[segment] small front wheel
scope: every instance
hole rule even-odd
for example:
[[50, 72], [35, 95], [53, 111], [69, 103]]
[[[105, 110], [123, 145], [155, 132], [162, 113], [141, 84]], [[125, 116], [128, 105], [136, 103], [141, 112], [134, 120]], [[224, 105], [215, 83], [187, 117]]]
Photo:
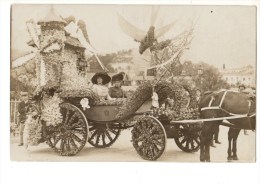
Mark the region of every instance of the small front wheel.
[[201, 129], [200, 125], [193, 125], [179, 124], [181, 125], [176, 125], [176, 128], [178, 132], [178, 134], [175, 139], [176, 145], [182, 150], [186, 152], [195, 152], [199, 150], [200, 148], [200, 135]]
[[137, 152], [143, 159], [148, 160], [157, 160], [163, 153], [166, 147], [166, 143], [167, 137], [164, 128], [160, 122], [160, 121], [155, 118], [151, 116], [146, 116], [141, 118], [140, 118], [134, 126], [132, 132], [132, 137], [133, 145]]

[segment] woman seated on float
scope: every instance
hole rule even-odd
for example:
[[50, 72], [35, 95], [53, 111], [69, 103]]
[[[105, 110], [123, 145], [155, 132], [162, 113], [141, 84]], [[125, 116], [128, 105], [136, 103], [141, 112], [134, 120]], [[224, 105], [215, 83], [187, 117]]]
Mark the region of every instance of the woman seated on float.
[[108, 87], [106, 86], [105, 85], [109, 83], [111, 81], [111, 77], [105, 72], [99, 72], [97, 73], [93, 76], [91, 80], [93, 84], [92, 88], [93, 92], [97, 94], [101, 99], [107, 100], [111, 100], [114, 99], [110, 97]]
[[125, 98], [125, 94], [122, 88], [121, 89], [123, 78], [124, 80], [125, 73], [123, 72], [121, 72], [113, 76], [112, 77], [112, 82], [114, 86], [109, 88], [109, 95], [113, 98]]

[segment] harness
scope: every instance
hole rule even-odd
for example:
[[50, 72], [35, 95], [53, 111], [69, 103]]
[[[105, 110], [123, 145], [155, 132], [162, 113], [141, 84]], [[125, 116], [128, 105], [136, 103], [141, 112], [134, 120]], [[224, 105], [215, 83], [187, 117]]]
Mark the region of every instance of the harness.
[[[220, 110], [226, 113], [231, 116], [241, 116], [241, 118], [245, 118], [246, 117], [248, 118], [249, 126], [250, 127], [251, 127], [250, 118], [254, 117], [255, 115], [256, 117], [256, 113], [254, 113], [250, 115], [250, 111], [252, 106], [252, 101], [250, 100], [248, 100], [249, 104], [248, 105], [248, 112], [245, 114], [238, 114], [232, 113], [223, 108], [222, 109], [222, 105], [228, 92], [230, 91], [226, 90], [225, 90], [224, 94], [223, 94], [220, 102], [218, 106], [213, 106], [213, 107], [211, 106], [213, 102], [216, 99], [212, 96], [211, 95], [211, 100], [209, 102], [208, 106], [206, 107], [201, 108], [201, 111], [210, 110]], [[217, 93], [223, 92], [221, 91]]]

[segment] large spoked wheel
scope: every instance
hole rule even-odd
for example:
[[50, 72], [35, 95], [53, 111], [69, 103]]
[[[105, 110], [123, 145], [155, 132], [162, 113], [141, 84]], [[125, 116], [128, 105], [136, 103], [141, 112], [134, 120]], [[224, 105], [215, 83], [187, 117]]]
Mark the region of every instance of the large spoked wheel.
[[164, 128], [160, 122], [156, 118], [149, 116], [145, 116], [137, 121], [137, 122], [133, 128], [132, 133], [132, 137], [133, 145], [137, 152], [143, 159], [148, 160], [157, 160], [163, 153], [166, 147], [166, 143], [167, 137]]
[[121, 131], [118, 127], [118, 124], [103, 124], [93, 123], [92, 125], [91, 123], [89, 130], [90, 134], [88, 141], [92, 146], [99, 148], [105, 148], [110, 146], [117, 140], [119, 136]]
[[175, 139], [175, 141], [178, 147], [182, 150], [186, 152], [195, 152], [199, 150], [200, 148], [200, 140], [201, 126], [199, 125], [190, 125], [186, 124], [188, 125], [176, 125], [176, 128], [178, 132], [178, 136]]
[[60, 105], [61, 109], [61, 113], [63, 117], [63, 119], [62, 123], [54, 127], [47, 127], [46, 134], [46, 141], [49, 146], [56, 152], [63, 156], [69, 156], [76, 155], [85, 145], [87, 141], [88, 137], [88, 126], [87, 121], [84, 115], [81, 111], [80, 109], [73, 105], [68, 103], [65, 103]]

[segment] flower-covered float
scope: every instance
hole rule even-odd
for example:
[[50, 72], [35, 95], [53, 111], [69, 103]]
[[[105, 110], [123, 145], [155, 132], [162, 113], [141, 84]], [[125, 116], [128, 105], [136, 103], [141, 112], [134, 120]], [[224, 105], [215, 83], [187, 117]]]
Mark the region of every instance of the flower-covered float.
[[[182, 85], [174, 80], [167, 81], [147, 81], [140, 85], [131, 95], [124, 99], [108, 100], [101, 100], [89, 87], [86, 75], [86, 70], [87, 62], [84, 55], [85, 49], [80, 40], [82, 37], [74, 37], [67, 30], [73, 20], [72, 18], [64, 19], [56, 15], [53, 8], [44, 19], [38, 22], [40, 32], [29, 30], [32, 38], [30, 45], [35, 48], [32, 61], [25, 64], [21, 62], [18, 67], [12, 70], [12, 76], [16, 77], [27, 76], [27, 81], [33, 81], [34, 87], [34, 103], [31, 104], [31, 111], [34, 112], [33, 121], [28, 121], [29, 137], [27, 142], [32, 145], [36, 145], [42, 142], [46, 142], [53, 150], [63, 156], [69, 156], [76, 155], [85, 145], [88, 141], [92, 146], [104, 148], [111, 146], [118, 138], [122, 129], [132, 128], [132, 139], [133, 145], [139, 155], [146, 160], [156, 160], [161, 156], [165, 149], [167, 138], [174, 138], [178, 146], [183, 150], [189, 152], [197, 151], [199, 147], [199, 127], [194, 125], [171, 124], [171, 120], [194, 119], [198, 118], [198, 112], [195, 94], [195, 89], [190, 84], [186, 85]], [[31, 70], [35, 70], [35, 75], [26, 76], [26, 69]], [[81, 31], [82, 35], [87, 40], [86, 35], [86, 31]], [[29, 22], [33, 28], [35, 22]], [[187, 101], [186, 91], [189, 97]]]

